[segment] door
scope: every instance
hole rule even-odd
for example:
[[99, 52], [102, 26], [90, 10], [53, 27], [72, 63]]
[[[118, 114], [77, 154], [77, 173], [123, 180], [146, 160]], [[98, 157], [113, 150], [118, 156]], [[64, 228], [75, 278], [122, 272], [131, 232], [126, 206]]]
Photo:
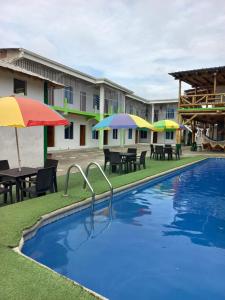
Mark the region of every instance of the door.
[[104, 130], [104, 145], [108, 145], [108, 130]]
[[153, 143], [157, 143], [158, 132], [157, 134], [157, 132], [153, 132]]
[[80, 146], [85, 146], [86, 136], [86, 125], [80, 125]]
[[50, 147], [54, 147], [55, 143], [54, 144], [55, 132], [55, 128], [52, 126], [48, 126], [47, 129], [47, 146]]
[[137, 129], [135, 132], [135, 144], [138, 144], [138, 141], [139, 133]]

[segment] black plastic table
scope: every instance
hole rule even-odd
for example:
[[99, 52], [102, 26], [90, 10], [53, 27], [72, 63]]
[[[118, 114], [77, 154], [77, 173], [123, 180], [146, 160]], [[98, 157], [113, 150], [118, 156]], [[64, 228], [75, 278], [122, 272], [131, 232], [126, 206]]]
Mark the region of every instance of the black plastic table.
[[36, 168], [23, 167], [22, 167], [20, 172], [19, 169], [20, 168], [16, 168], [5, 170], [0, 171], [0, 176], [5, 176], [15, 180], [16, 186], [16, 200], [17, 202], [20, 201], [20, 179], [24, 179], [31, 176], [35, 176], [37, 173], [38, 169]]

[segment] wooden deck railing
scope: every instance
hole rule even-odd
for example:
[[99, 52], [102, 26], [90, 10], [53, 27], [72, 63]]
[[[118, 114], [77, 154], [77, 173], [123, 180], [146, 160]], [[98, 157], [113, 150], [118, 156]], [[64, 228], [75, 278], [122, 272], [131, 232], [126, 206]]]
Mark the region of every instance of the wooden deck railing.
[[183, 95], [180, 97], [179, 106], [181, 108], [186, 108], [191, 107], [189, 108], [212, 107], [221, 107], [225, 106], [225, 93], [217, 93], [213, 94], [206, 94], [198, 95], [200, 94], [192, 95]]

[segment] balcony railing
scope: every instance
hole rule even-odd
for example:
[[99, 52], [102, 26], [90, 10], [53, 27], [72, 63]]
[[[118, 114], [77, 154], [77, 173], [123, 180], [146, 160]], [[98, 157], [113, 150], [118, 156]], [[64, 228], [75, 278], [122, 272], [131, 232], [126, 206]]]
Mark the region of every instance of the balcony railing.
[[202, 107], [206, 108], [221, 107], [225, 106], [225, 93], [217, 93], [213, 94], [204, 94], [198, 95], [200, 94], [192, 95], [183, 95], [180, 97], [180, 101], [179, 104], [180, 108], [202, 108]]

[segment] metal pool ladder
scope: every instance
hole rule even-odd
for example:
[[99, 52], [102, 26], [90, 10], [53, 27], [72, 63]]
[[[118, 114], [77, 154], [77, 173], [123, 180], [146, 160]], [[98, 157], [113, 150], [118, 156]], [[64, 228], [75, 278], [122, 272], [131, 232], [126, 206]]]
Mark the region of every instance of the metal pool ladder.
[[[109, 206], [111, 209], [112, 203], [113, 193], [113, 189], [112, 185], [109, 180], [108, 178], [102, 169], [100, 165], [96, 162], [90, 162], [86, 168], [85, 174], [86, 176], [86, 178], [88, 178], [89, 170], [92, 165], [95, 165], [99, 170], [105, 179], [110, 189], [111, 197], [109, 199]], [[85, 179], [83, 187], [85, 188], [87, 183], [87, 182]]]
[[92, 214], [94, 211], [94, 207], [95, 197], [96, 195], [93, 188], [88, 179], [88, 174], [90, 166], [95, 165], [100, 171], [103, 176], [106, 180], [110, 188], [111, 196], [109, 202], [110, 209], [111, 209], [113, 193], [113, 188], [111, 184], [101, 167], [97, 162], [93, 162], [89, 163], [86, 169], [85, 174], [79, 164], [74, 164], [69, 167], [67, 172], [65, 186], [64, 195], [65, 197], [68, 196], [68, 189], [69, 179], [70, 173], [72, 168], [77, 168], [78, 170], [81, 174], [84, 180], [84, 183], [83, 188], [86, 188], [87, 184], [88, 186], [88, 187], [91, 192], [92, 196], [91, 206], [91, 210]]

